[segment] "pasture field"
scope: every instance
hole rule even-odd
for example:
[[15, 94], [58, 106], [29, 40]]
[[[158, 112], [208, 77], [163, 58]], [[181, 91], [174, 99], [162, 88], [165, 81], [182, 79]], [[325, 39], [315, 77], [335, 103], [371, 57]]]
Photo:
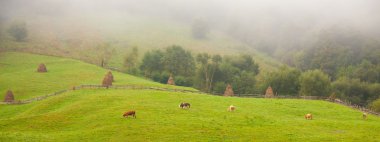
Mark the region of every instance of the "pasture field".
[[[0, 98], [4, 98], [5, 92], [9, 89], [13, 91], [16, 100], [22, 100], [55, 92], [60, 90], [69, 89], [73, 86], [84, 84], [101, 84], [104, 76], [109, 71], [95, 65], [88, 64], [77, 60], [55, 57], [14, 52], [5, 52], [0, 54]], [[121, 85], [138, 85], [160, 87], [173, 88], [174, 86], [167, 85], [154, 82], [141, 78], [117, 72], [112, 72], [116, 81], [112, 84]], [[47, 73], [38, 73], [37, 68], [40, 63], [45, 63], [48, 71]], [[177, 88], [190, 90], [194, 90], [196, 89], [185, 87], [174, 87]]]
[[[161, 91], [141, 90], [124, 90], [101, 89], [97, 90], [78, 90], [72, 91], [40, 101], [22, 105], [0, 105], [0, 141], [282, 141], [350, 141], [371, 142], [380, 141], [380, 117], [370, 115], [366, 121], [361, 118], [362, 112], [343, 106], [323, 101], [284, 99], [263, 99], [227, 97], [187, 93], [178, 93]], [[137, 118], [123, 118], [122, 114], [129, 110], [136, 110]], [[191, 108], [187, 110], [180, 109], [178, 106], [180, 102], [191, 102]], [[227, 107], [232, 104], [237, 108], [235, 112], [227, 112]], [[304, 114], [313, 113], [313, 120], [305, 120]]]

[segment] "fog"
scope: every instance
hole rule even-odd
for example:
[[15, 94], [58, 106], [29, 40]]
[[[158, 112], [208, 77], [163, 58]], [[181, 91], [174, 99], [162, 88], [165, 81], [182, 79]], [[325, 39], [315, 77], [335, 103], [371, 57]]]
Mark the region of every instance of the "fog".
[[[377, 39], [380, 37], [380, 2], [377, 0], [292, 0], [285, 1], [277, 0], [190, 0], [95, 0], [2, 0], [0, 3], [0, 17], [1, 23], [21, 19], [33, 24], [38, 19], [38, 23], [53, 23], [60, 20], [59, 25], [68, 26], [72, 26], [73, 22], [63, 21], [66, 19], [73, 19], [85, 26], [90, 23], [95, 29], [109, 26], [116, 30], [118, 25], [112, 25], [119, 20], [128, 18], [132, 15], [142, 16], [150, 18], [169, 20], [187, 25], [191, 25], [195, 19], [199, 19], [207, 23], [211, 30], [220, 31], [249, 44], [253, 46], [268, 46], [277, 48], [285, 46], [290, 46], [295, 47], [299, 44], [311, 41], [320, 31], [338, 28], [348, 30]], [[43, 26], [34, 28], [45, 28]]]

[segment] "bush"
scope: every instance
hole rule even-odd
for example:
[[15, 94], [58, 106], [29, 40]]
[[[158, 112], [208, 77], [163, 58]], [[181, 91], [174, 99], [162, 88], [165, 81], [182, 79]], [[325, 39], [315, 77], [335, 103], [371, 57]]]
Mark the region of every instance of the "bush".
[[223, 82], [216, 82], [213, 88], [213, 93], [215, 94], [219, 94], [217, 95], [221, 94], [219, 95], [223, 94], [225, 90], [227, 85]]
[[191, 78], [187, 78], [182, 76], [174, 76], [175, 84], [179, 86], [187, 86], [189, 87], [193, 85], [192, 80]]
[[28, 34], [26, 27], [26, 23], [24, 22], [15, 22], [9, 27], [8, 32], [9, 34], [17, 40], [15, 41], [24, 41], [26, 38]]
[[378, 99], [374, 101], [370, 104], [370, 108], [377, 112], [380, 112], [380, 99]]
[[205, 21], [198, 19], [196, 20], [195, 20], [192, 26], [192, 34], [195, 39], [205, 39], [210, 30], [208, 25], [207, 25]]
[[328, 75], [324, 73], [320, 70], [311, 70], [313, 71], [308, 71], [301, 74], [299, 82], [300, 82], [300, 93], [301, 95], [310, 96], [326, 96], [330, 94], [331, 88], [331, 84]]
[[163, 84], [167, 84], [167, 82], [169, 78], [169, 73], [163, 72], [164, 73], [154, 72], [152, 75], [152, 77], [153, 81], [158, 82]]
[[[364, 82], [362, 82], [358, 79], [351, 79], [344, 77], [342, 77], [332, 83], [332, 87], [335, 93], [336, 91], [338, 98], [346, 100], [348, 100], [352, 103], [356, 104], [365, 105], [369, 102], [366, 101], [370, 99], [370, 95], [368, 89], [368, 84]], [[375, 97], [373, 100], [376, 99]]]

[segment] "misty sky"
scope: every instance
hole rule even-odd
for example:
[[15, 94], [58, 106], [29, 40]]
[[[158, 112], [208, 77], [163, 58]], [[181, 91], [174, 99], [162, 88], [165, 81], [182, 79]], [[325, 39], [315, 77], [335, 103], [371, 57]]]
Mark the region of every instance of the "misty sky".
[[212, 28], [224, 30], [241, 28], [236, 30], [275, 34], [279, 32], [306, 32], [311, 29], [323, 29], [324, 27], [339, 26], [350, 28], [376, 36], [380, 36], [380, 2], [377, 0], [289, 0], [287, 1], [281, 0], [190, 0], [92, 0], [0, 0], [0, 20], [28, 19], [27, 21], [37, 17], [57, 18], [84, 17], [100, 18], [109, 17], [119, 17], [128, 18], [129, 15], [139, 15], [157, 18], [168, 18], [175, 21], [189, 24], [195, 19], [202, 19], [210, 24]]

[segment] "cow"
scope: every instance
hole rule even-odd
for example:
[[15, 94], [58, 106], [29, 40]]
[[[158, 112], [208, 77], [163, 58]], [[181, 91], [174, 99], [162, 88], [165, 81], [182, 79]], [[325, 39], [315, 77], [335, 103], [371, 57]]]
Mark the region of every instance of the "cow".
[[230, 111], [230, 112], [235, 110], [236, 109], [235, 106], [231, 105], [230, 105], [227, 110]]
[[136, 112], [134, 111], [128, 111], [124, 113], [123, 116], [123, 117], [128, 118], [128, 116], [132, 116], [132, 117], [136, 118]]
[[179, 106], [180, 108], [185, 109], [185, 108], [189, 109], [190, 108], [190, 104], [188, 103], [186, 103], [182, 102]]
[[310, 120], [312, 120], [312, 114], [307, 114], [303, 117], [305, 117], [305, 119]]
[[362, 116], [364, 120], [367, 119], [368, 114], [364, 112]]

